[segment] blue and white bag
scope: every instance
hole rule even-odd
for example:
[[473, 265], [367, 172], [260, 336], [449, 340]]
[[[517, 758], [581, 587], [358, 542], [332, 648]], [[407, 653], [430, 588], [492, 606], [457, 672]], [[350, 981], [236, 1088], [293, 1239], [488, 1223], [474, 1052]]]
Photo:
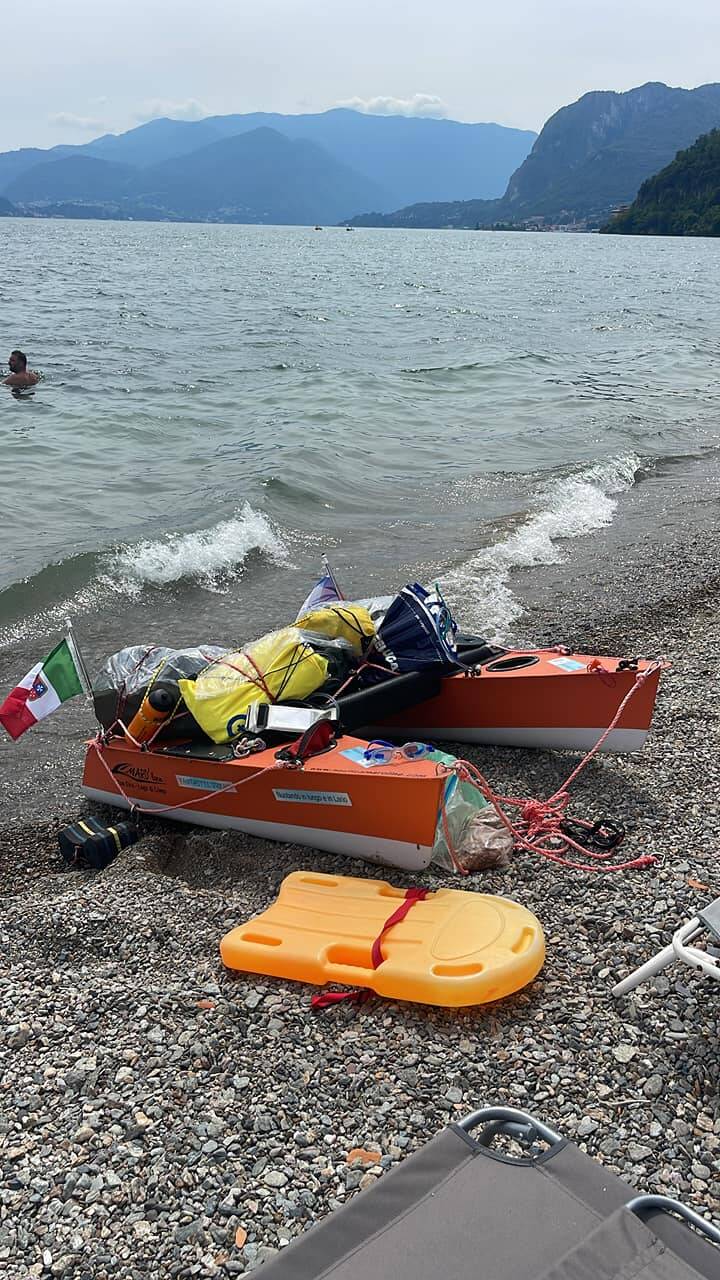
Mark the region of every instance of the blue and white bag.
[[458, 667], [459, 661], [456, 645], [457, 625], [437, 586], [434, 592], [429, 592], [416, 583], [405, 586], [391, 603], [377, 632], [376, 645], [392, 669], [400, 673], [422, 670], [432, 666]]

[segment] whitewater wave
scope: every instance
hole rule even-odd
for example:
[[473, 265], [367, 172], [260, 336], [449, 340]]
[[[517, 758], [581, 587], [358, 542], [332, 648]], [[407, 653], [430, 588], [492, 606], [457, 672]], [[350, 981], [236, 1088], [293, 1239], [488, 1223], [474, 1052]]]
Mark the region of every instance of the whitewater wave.
[[449, 599], [456, 605], [465, 626], [478, 627], [492, 638], [503, 641], [511, 639], [510, 629], [524, 611], [512, 590], [510, 580], [514, 569], [562, 563], [567, 554], [563, 544], [568, 540], [586, 536], [612, 523], [619, 496], [634, 485], [642, 461], [636, 454], [628, 453], [551, 481], [535, 495], [532, 513], [504, 539], [482, 548], [468, 561], [442, 578]]
[[[30, 636], [37, 637], [61, 630], [66, 619], [97, 612], [124, 598], [137, 598], [146, 589], [172, 586], [188, 580], [213, 593], [225, 591], [243, 574], [251, 557], [259, 554], [278, 564], [288, 562], [289, 549], [281, 533], [264, 513], [256, 511], [247, 502], [236, 515], [211, 527], [186, 534], [170, 533], [158, 539], [123, 545], [100, 557], [79, 557], [71, 562], [76, 571], [83, 568], [86, 559], [96, 568], [94, 575], [63, 598], [33, 611], [0, 631], [0, 650]], [[40, 582], [50, 573], [56, 590], [62, 590], [63, 565], [44, 570], [30, 583], [22, 584], [24, 613], [34, 595], [40, 596], [47, 591], [49, 584]]]
[[145, 586], [164, 586], [188, 579], [197, 581], [204, 587], [215, 590], [240, 576], [248, 556], [253, 552], [263, 554], [277, 563], [287, 560], [288, 548], [282, 537], [264, 513], [257, 512], [247, 502], [237, 515], [212, 527], [185, 534], [169, 534], [155, 541], [147, 540], [119, 548], [106, 561], [106, 573], [115, 583], [119, 583], [131, 594], [135, 594]]

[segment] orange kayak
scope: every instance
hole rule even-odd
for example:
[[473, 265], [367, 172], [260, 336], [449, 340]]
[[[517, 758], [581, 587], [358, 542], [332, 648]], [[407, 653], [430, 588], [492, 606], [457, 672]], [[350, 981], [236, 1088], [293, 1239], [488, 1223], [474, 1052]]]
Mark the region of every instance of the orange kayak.
[[[612, 752], [638, 751], [644, 744], [654, 711], [661, 664], [639, 659], [628, 666], [626, 660], [584, 654], [517, 650], [483, 662], [469, 672], [445, 676], [432, 696], [373, 722], [369, 734], [402, 740], [410, 736], [433, 740], [550, 749], [589, 750], [613, 720], [624, 697], [634, 690], [617, 723], [601, 749]], [[638, 675], [643, 676], [635, 689]]]
[[286, 843], [296, 843], [412, 870], [423, 869], [430, 863], [443, 793], [448, 781], [432, 760], [398, 760], [370, 767], [364, 761], [366, 742], [344, 735], [336, 744], [304, 761], [302, 767], [289, 767], [279, 760], [277, 748], [266, 749], [242, 758], [234, 758], [231, 748], [207, 743], [157, 745], [145, 751], [121, 737], [89, 742], [82, 783], [85, 794], [100, 803], [150, 812], [175, 820], [224, 829], [233, 829]]
[[233, 829], [282, 842], [305, 845], [410, 870], [424, 869], [431, 862], [448, 781], [447, 772], [428, 756], [410, 759], [398, 752], [387, 762], [366, 759], [367, 738], [463, 741], [546, 748], [589, 749], [618, 717], [603, 749], [622, 752], [641, 748], [653, 714], [661, 664], [639, 660], [636, 664], [588, 655], [528, 652], [497, 655], [467, 671], [443, 677], [433, 673], [397, 677], [338, 702], [340, 722], [363, 734], [362, 738], [346, 734], [299, 765], [287, 763], [278, 747], [268, 747], [240, 757], [231, 746], [197, 741], [156, 742], [145, 747], [120, 736], [100, 737], [88, 745], [83, 777], [84, 793], [100, 803], [148, 811], [180, 821], [222, 829]]

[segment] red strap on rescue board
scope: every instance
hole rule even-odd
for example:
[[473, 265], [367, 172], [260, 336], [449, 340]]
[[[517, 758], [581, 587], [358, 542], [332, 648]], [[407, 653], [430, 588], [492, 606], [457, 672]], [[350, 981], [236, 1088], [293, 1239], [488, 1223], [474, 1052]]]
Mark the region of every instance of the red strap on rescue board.
[[311, 1007], [318, 1011], [331, 1007], [341, 1002], [351, 1003], [359, 1005], [366, 1003], [371, 997], [373, 993], [369, 988], [341, 992], [331, 991], [316, 995], [311, 998]]
[[[423, 888], [411, 888], [406, 891], [404, 899], [394, 913], [388, 918], [372, 945], [371, 956], [373, 968], [377, 970], [383, 962], [382, 942], [386, 933], [394, 926], [404, 920], [413, 906], [427, 897], [430, 891]], [[311, 997], [311, 1007], [317, 1011], [348, 1001], [357, 1004], [365, 1003], [373, 994], [369, 989], [364, 988], [342, 992], [327, 992]]]

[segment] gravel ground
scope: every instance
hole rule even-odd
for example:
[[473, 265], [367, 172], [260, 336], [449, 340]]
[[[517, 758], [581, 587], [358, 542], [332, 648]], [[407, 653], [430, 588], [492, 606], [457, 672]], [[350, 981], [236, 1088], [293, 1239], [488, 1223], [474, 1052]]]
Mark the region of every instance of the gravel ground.
[[[483, 1103], [510, 1103], [535, 1111], [639, 1188], [667, 1193], [720, 1215], [720, 1125], [717, 992], [686, 969], [673, 968], [619, 1002], [609, 996], [612, 983], [662, 945], [675, 925], [720, 890], [716, 848], [720, 787], [717, 668], [720, 587], [706, 542], [663, 549], [664, 569], [641, 550], [635, 560], [616, 557], [599, 598], [592, 574], [574, 584], [574, 600], [591, 590], [592, 608], [565, 606], [548, 635], [614, 652], [665, 653], [675, 664], [663, 681], [654, 734], [642, 755], [593, 762], [574, 790], [574, 813], [613, 816], [629, 827], [628, 855], [652, 851], [660, 861], [650, 870], [602, 876], [567, 871], [522, 854], [507, 870], [477, 876], [469, 887], [513, 896], [538, 914], [546, 930], [547, 962], [536, 983], [515, 997], [465, 1013], [383, 1002], [313, 1014], [306, 986], [224, 973], [217, 953], [221, 934], [270, 903], [285, 873], [300, 866], [379, 877], [384, 873], [359, 863], [243, 837], [154, 824], [148, 837], [100, 875], [60, 870], [55, 835], [62, 819], [75, 816], [76, 782], [70, 744], [43, 763], [49, 777], [68, 773], [65, 807], [36, 821], [4, 819], [0, 832], [2, 1071], [0, 1078], [0, 1269], [9, 1280], [48, 1275], [90, 1280], [243, 1274], [404, 1158], [448, 1121]], [[500, 788], [547, 795], [567, 773], [575, 757], [495, 750], [471, 753]], [[524, 620], [528, 633], [539, 637], [547, 601]], [[357, 1147], [379, 1154], [375, 1164], [347, 1159]], [[435, 888], [449, 880], [429, 874], [421, 881]]]

